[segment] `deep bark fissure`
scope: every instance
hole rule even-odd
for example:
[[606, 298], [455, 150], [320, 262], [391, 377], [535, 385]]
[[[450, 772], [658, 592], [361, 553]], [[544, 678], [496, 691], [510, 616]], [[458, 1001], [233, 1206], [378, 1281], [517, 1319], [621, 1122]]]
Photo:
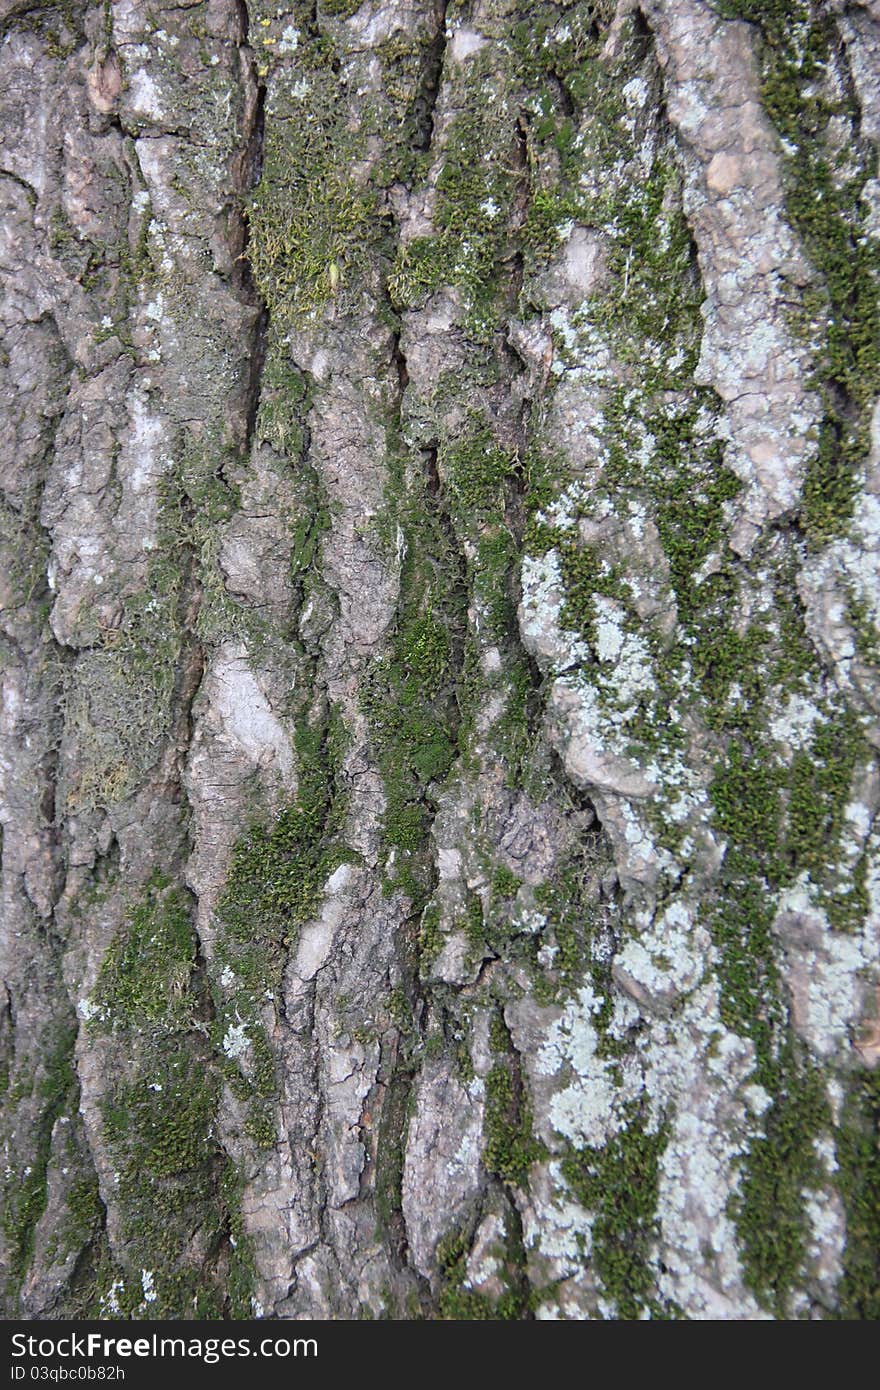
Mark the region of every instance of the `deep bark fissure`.
[[410, 137], [410, 148], [413, 152], [424, 153], [430, 150], [434, 132], [434, 115], [441, 87], [444, 61], [447, 42], [447, 20], [448, 0], [435, 0], [434, 8], [436, 27], [435, 35], [424, 49], [420, 85], [420, 89], [412, 105], [409, 118], [412, 124], [412, 133]]

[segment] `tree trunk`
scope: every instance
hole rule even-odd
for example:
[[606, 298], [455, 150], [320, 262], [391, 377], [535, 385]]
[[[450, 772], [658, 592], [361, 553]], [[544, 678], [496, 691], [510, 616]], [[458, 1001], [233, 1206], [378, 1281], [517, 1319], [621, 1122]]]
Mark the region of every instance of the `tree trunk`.
[[878, 705], [880, 701], [880, 308], [880, 2], [872, 0], [423, 0], [3, 2], [0, 97], [3, 152], [2, 847], [3, 1311], [29, 1317], [755, 1318], [880, 1316]]

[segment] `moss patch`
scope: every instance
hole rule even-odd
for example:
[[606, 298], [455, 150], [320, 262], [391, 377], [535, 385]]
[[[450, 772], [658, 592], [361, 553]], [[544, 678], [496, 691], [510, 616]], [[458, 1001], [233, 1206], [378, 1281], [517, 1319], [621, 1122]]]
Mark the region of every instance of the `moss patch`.
[[505, 1235], [498, 1251], [499, 1281], [503, 1290], [496, 1299], [467, 1287], [467, 1259], [471, 1248], [467, 1231], [450, 1232], [438, 1245], [437, 1256], [441, 1285], [438, 1300], [438, 1315], [443, 1320], [520, 1320], [528, 1315], [530, 1304], [528, 1289], [523, 1276], [525, 1258], [520, 1235], [511, 1228], [513, 1224], [509, 1218], [505, 1224]]
[[362, 695], [386, 788], [385, 838], [394, 856], [394, 878], [422, 907], [431, 885], [426, 842], [427, 828], [436, 803], [435, 798], [457, 755], [460, 714], [458, 695], [466, 617], [467, 586], [448, 516], [430, 489], [428, 477], [412, 471], [392, 508], [406, 546], [401, 567], [401, 596], [396, 627], [387, 656], [374, 665], [365, 683]]
[[190, 903], [184, 892], [157, 873], [147, 886], [144, 898], [132, 911], [126, 928], [104, 957], [94, 997], [104, 1023], [113, 1028], [135, 1028], [144, 1032], [158, 1030], [176, 1032], [192, 1025], [192, 1002], [189, 987], [195, 960], [196, 943], [190, 915]]
[[659, 1159], [666, 1145], [665, 1131], [648, 1132], [636, 1107], [631, 1107], [625, 1126], [601, 1148], [587, 1146], [569, 1152], [562, 1161], [562, 1172], [576, 1198], [586, 1210], [593, 1212], [593, 1260], [606, 1298], [611, 1301], [620, 1319], [642, 1318], [646, 1310], [654, 1316], [669, 1316], [669, 1311], [659, 1304], [653, 1294], [656, 1276], [652, 1261], [653, 1248], [658, 1232], [656, 1223]]
[[843, 1264], [844, 1270], [838, 1293], [838, 1315], [845, 1319], [877, 1320], [880, 1316], [880, 1073], [858, 1075], [851, 1083], [837, 1139], [838, 1186], [847, 1210], [847, 1241]]
[[326, 881], [347, 855], [341, 837], [347, 803], [340, 772], [348, 734], [336, 709], [300, 723], [294, 739], [298, 763], [298, 793], [296, 802], [267, 825], [256, 824], [235, 846], [225, 888], [216, 908], [218, 977], [214, 983], [216, 1015], [213, 1026], [217, 1046], [225, 1052], [224, 1070], [237, 1096], [248, 1102], [247, 1133], [257, 1148], [270, 1148], [276, 1140], [275, 1104], [278, 1092], [274, 1051], [267, 1035], [265, 1017], [274, 1007], [287, 954], [295, 946], [299, 928], [319, 907]]
[[32, 1115], [27, 1164], [23, 1171], [8, 1171], [2, 1186], [3, 1205], [2, 1227], [7, 1249], [8, 1286], [13, 1295], [17, 1295], [28, 1269], [33, 1251], [36, 1227], [46, 1207], [47, 1195], [47, 1177], [55, 1122], [65, 1111], [76, 1110], [78, 1092], [73, 1061], [75, 1030], [72, 1026], [62, 1026], [54, 1031], [48, 1029], [42, 1040], [42, 1061], [30, 1084], [17, 1077], [7, 1095], [8, 1114], [12, 1115], [14, 1105], [22, 1104], [24, 1116]]
[[751, 1145], [744, 1171], [740, 1198], [732, 1204], [740, 1240], [746, 1285], [754, 1292], [759, 1302], [781, 1319], [787, 1316], [789, 1298], [803, 1273], [807, 1252], [807, 1231], [803, 1207], [805, 1191], [819, 1183], [821, 1172], [814, 1146], [815, 1138], [828, 1123], [828, 1111], [821, 1077], [809, 1062], [790, 1055], [781, 1057], [777, 1063], [774, 1103], [767, 1115], [764, 1134]]
[[489, 1035], [497, 1058], [484, 1081], [486, 1090], [483, 1163], [487, 1170], [515, 1189], [527, 1187], [531, 1166], [547, 1155], [545, 1147], [534, 1135], [529, 1101], [519, 1060], [501, 1015], [495, 1014]]
[[[880, 249], [868, 230], [871, 211], [863, 194], [877, 172], [877, 151], [859, 132], [860, 115], [843, 43], [833, 17], [811, 0], [762, 4], [751, 0], [724, 0], [722, 13], [756, 22], [762, 35], [762, 100], [782, 139], [788, 189], [786, 211], [818, 276], [804, 296], [800, 327], [815, 345], [815, 384], [823, 398], [825, 413], [803, 494], [802, 523], [812, 543], [820, 544], [845, 530], [859, 486], [859, 474], [869, 446], [868, 412], [880, 385], [880, 301], [877, 296]], [[839, 83], [829, 78], [831, 72], [843, 74]]]
[[[109, 1032], [116, 1066], [101, 1105], [104, 1135], [118, 1174], [117, 1193], [128, 1267], [114, 1275], [114, 1299], [123, 1311], [133, 1316], [217, 1317], [230, 1315], [228, 1284], [248, 1282], [241, 1273], [249, 1258], [246, 1240], [234, 1248], [229, 1233], [239, 1219], [228, 1198], [235, 1186], [233, 1166], [216, 1138], [215, 1123], [220, 1097], [221, 1069], [208, 1039], [212, 1010], [186, 894], [157, 875], [146, 885], [144, 897], [132, 909], [122, 933], [105, 958], [96, 995], [101, 1011], [93, 1026]], [[141, 1270], [149, 1270], [153, 1288], [145, 1290], [138, 1277]], [[234, 1316], [251, 1311], [243, 1293]]]

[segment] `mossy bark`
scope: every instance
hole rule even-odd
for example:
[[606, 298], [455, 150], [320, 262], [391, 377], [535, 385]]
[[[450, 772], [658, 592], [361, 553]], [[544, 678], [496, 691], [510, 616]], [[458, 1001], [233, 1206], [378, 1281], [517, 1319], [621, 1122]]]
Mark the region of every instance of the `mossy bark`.
[[1, 1233], [4, 1310], [12, 1317], [875, 1317], [878, 928], [880, 519], [877, 467], [880, 25], [870, 4], [728, 0], [455, 0], [117, 5], [14, 6], [0, 56], [5, 215], [2, 383], [9, 445], [2, 480], [3, 911], [0, 1067], [7, 1188]]

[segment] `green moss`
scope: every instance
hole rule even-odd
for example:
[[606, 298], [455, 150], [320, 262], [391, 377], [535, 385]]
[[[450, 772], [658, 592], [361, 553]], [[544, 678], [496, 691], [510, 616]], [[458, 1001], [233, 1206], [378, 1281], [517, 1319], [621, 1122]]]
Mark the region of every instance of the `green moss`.
[[456, 1074], [461, 1082], [467, 1087], [476, 1075], [471, 1049], [466, 1036], [457, 1041], [455, 1052], [455, 1066]]
[[[743, 1202], [736, 1214], [750, 1279], [768, 1306], [783, 1307], [804, 1252], [803, 1193], [818, 1176], [810, 1163], [813, 1140], [825, 1121], [810, 1072], [792, 1041], [772, 928], [780, 890], [803, 878], [835, 927], [855, 926], [866, 910], [865, 874], [844, 813], [866, 751], [863, 727], [827, 691], [822, 665], [806, 631], [794, 581], [799, 560], [784, 534], [760, 540], [746, 568], [726, 546], [728, 513], [742, 486], [723, 461], [720, 401], [692, 383], [700, 346], [702, 286], [685, 216], [675, 152], [646, 127], [651, 117], [624, 110], [621, 92], [629, 76], [652, 80], [636, 31], [622, 29], [615, 62], [581, 62], [571, 104], [589, 135], [576, 152], [553, 101], [530, 91], [531, 207], [525, 219], [535, 266], [554, 251], [565, 219], [597, 229], [605, 255], [605, 278], [592, 297], [563, 325], [557, 350], [563, 361], [572, 335], [609, 350], [615, 366], [606, 375], [597, 352], [596, 385], [603, 411], [601, 472], [567, 528], [548, 525], [559, 486], [549, 485], [543, 459], [525, 458], [528, 553], [559, 551], [566, 594], [562, 622], [594, 645], [598, 594], [620, 603], [625, 626], [648, 645], [652, 662], [651, 690], [622, 712], [600, 663], [583, 667], [611, 727], [629, 740], [628, 756], [673, 774], [691, 737], [680, 710], [695, 711], [716, 764], [710, 799], [715, 827], [725, 846], [716, 902], [706, 906], [720, 961], [724, 1023], [756, 1046], [756, 1078], [773, 1096], [767, 1127], [744, 1162]], [[877, 392], [877, 249], [868, 237], [863, 189], [876, 163], [853, 123], [846, 172], [827, 137], [854, 120], [855, 104], [843, 84], [833, 96], [823, 74], [841, 57], [834, 22], [813, 5], [742, 2], [728, 11], [762, 24], [766, 103], [787, 142], [791, 219], [817, 271], [798, 324], [816, 346], [816, 380], [827, 414], [808, 473], [801, 521], [815, 544], [840, 531], [851, 507], [866, 442], [866, 405]], [[656, 522], [680, 625], [672, 638], [635, 615], [628, 561], [583, 544], [577, 522], [596, 520], [606, 496], [621, 520], [632, 503]], [[554, 969], [535, 988], [554, 998], [589, 971], [600, 999], [611, 993], [590, 951], [591, 923], [577, 917], [578, 884], [555, 882], [538, 895], [549, 920], [544, 939], [557, 947]], [[768, 731], [793, 692], [808, 698], [820, 712], [812, 735], [794, 754]], [[572, 199], [541, 150], [558, 127], [557, 168], [574, 159], [581, 190]], [[554, 42], [518, 59], [536, 79], [556, 60]], [[668, 803], [661, 793], [655, 816], [660, 841], [669, 844]], [[656, 157], [644, 175], [630, 176], [652, 139]], [[564, 51], [554, 74], [566, 86], [574, 80]], [[538, 32], [552, 37], [555, 20], [539, 7]]]
[[530, 1106], [518, 1060], [500, 1014], [493, 1015], [490, 1038], [493, 1048], [502, 1054], [487, 1074], [485, 1082], [486, 1089], [483, 1162], [486, 1169], [514, 1188], [527, 1187], [531, 1166], [546, 1156], [545, 1146], [534, 1136]]
[[133, 1027], [145, 1032], [155, 1029], [175, 1032], [191, 1026], [193, 1001], [188, 989], [197, 954], [197, 942], [188, 898], [181, 889], [171, 886], [162, 875], [156, 874], [146, 886], [144, 899], [132, 910], [127, 924], [104, 958], [93, 998], [100, 1011], [97, 1022], [112, 1028]]
[[438, 1300], [438, 1316], [443, 1320], [519, 1320], [527, 1315], [529, 1308], [528, 1288], [524, 1275], [525, 1258], [521, 1238], [509, 1219], [505, 1222], [505, 1235], [496, 1253], [499, 1267], [499, 1278], [503, 1291], [496, 1300], [466, 1287], [468, 1258], [470, 1241], [465, 1230], [453, 1231], [438, 1243], [436, 1256], [441, 1282]]
[[407, 1124], [412, 1100], [412, 1075], [406, 1067], [400, 1066], [394, 1072], [381, 1110], [380, 1129], [377, 1137], [375, 1187], [377, 1215], [381, 1232], [388, 1239], [398, 1241], [406, 1236], [402, 1212], [403, 1173]]
[[612, 66], [600, 60], [604, 29], [611, 20], [605, 3], [582, 2], [567, 5], [562, 13], [553, 4], [539, 3], [514, 19], [509, 40], [515, 80], [520, 89], [519, 99], [525, 112], [524, 139], [529, 178], [529, 197], [517, 239], [530, 273], [539, 272], [575, 223], [598, 226], [600, 219], [591, 208], [592, 200], [583, 187], [586, 149], [601, 164], [612, 165], [626, 145], [616, 138], [621, 118], [626, 114], [621, 89], [626, 79]]
[[413, 1007], [405, 989], [401, 986], [397, 986], [391, 991], [388, 1001], [388, 1011], [391, 1021], [398, 1030], [409, 1031], [413, 1026]]
[[[526, 658], [521, 654], [513, 657], [508, 669], [505, 708], [495, 727], [496, 745], [505, 762], [507, 786], [528, 788], [539, 726], [539, 683], [533, 675]], [[540, 794], [539, 788], [546, 782], [544, 768], [538, 768], [536, 774], [536, 795]]]
[[544, 1157], [545, 1149], [532, 1135], [530, 1114], [523, 1097], [518, 1095], [517, 1082], [508, 1065], [500, 1063], [491, 1069], [486, 1078], [486, 1107], [484, 1125], [486, 1141], [482, 1158], [486, 1168], [510, 1185], [520, 1187], [526, 1185], [531, 1165]]
[[85, 291], [93, 291], [97, 288], [99, 274], [104, 270], [108, 255], [108, 247], [83, 235], [74, 228], [63, 209], [59, 206], [51, 214], [48, 230], [48, 245], [52, 256], [60, 262], [71, 277], [79, 282]]
[[649, 1133], [636, 1105], [630, 1105], [626, 1125], [601, 1148], [589, 1146], [569, 1150], [562, 1162], [562, 1173], [579, 1203], [594, 1215], [592, 1230], [593, 1261], [606, 1298], [613, 1302], [618, 1318], [638, 1319], [648, 1310], [655, 1316], [669, 1315], [654, 1297], [655, 1275], [652, 1263], [653, 1248], [658, 1233], [656, 1219], [660, 1158], [668, 1140], [664, 1128]]
[[216, 1084], [192, 1073], [189, 1054], [166, 1043], [161, 1063], [156, 1066], [156, 1080], [147, 1083], [146, 1079], [117, 1086], [104, 1105], [104, 1124], [106, 1137], [112, 1148], [124, 1147], [132, 1168], [137, 1170], [138, 1183], [143, 1177], [161, 1179], [187, 1175], [199, 1169], [212, 1150], [211, 1130], [216, 1110]]
[[425, 908], [422, 914], [419, 937], [419, 953], [422, 971], [430, 967], [439, 955], [443, 946], [443, 936], [440, 926], [441, 915], [439, 906], [434, 903], [429, 903]]
[[66, 1213], [61, 1237], [64, 1250], [79, 1251], [86, 1247], [96, 1234], [101, 1224], [103, 1209], [99, 1193], [97, 1179], [93, 1172], [76, 1177], [71, 1183], [66, 1199]]
[[[595, 304], [596, 317], [616, 338], [616, 350], [622, 361], [637, 365], [645, 387], [650, 390], [690, 382], [699, 351], [700, 329], [699, 309], [704, 297], [689, 227], [681, 207], [682, 181], [674, 162], [662, 154], [656, 157], [644, 182], [636, 181], [595, 209], [613, 237], [609, 268], [614, 274], [609, 291]], [[672, 350], [662, 351], [664, 341]]]
[[530, 200], [526, 222], [522, 232], [523, 243], [530, 253], [530, 259], [536, 264], [549, 260], [563, 240], [567, 224], [579, 220], [583, 211], [583, 199], [567, 190], [539, 188], [535, 189]]
[[621, 582], [619, 569], [602, 555], [597, 547], [582, 544], [571, 534], [558, 537], [557, 546], [560, 557], [560, 569], [565, 591], [565, 600], [560, 617], [563, 626], [578, 631], [591, 645], [596, 646], [596, 614], [595, 598], [601, 595], [624, 601], [628, 598], [628, 592]]
[[353, 16], [361, 7], [363, 0], [320, 0], [320, 12], [334, 18], [347, 19]]
[[[675, 591], [681, 620], [687, 623], [704, 601], [695, 577], [706, 559], [722, 547], [724, 536], [724, 504], [738, 495], [742, 485], [732, 472], [720, 463], [720, 445], [707, 451], [703, 448], [700, 473], [690, 473], [683, 458], [678, 458], [673, 485], [668, 475], [658, 489], [657, 528], [670, 568], [670, 578]], [[659, 442], [662, 446], [669, 422], [658, 423]], [[687, 446], [681, 433], [676, 433], [678, 445], [683, 453]]]
[[[516, 453], [500, 445], [490, 419], [470, 406], [454, 437], [447, 438], [442, 428], [436, 452], [426, 449], [427, 468], [406, 491], [405, 509], [407, 552], [428, 547], [427, 563], [413, 567], [412, 580], [435, 592], [443, 569], [447, 571], [444, 612], [437, 615], [450, 637], [447, 692], [455, 702], [447, 707], [452, 718], [434, 721], [438, 735], [447, 725], [452, 753], [463, 776], [477, 768], [486, 736], [484, 720], [488, 698], [497, 709], [506, 705], [493, 730], [492, 746], [507, 756], [509, 781], [516, 783], [533, 742], [528, 718], [535, 708], [535, 680], [520, 647], [516, 614], [518, 595], [521, 465]], [[438, 647], [438, 635], [429, 619], [421, 640]], [[457, 399], [460, 383], [444, 387], [443, 401]], [[399, 643], [412, 671], [421, 664]], [[496, 648], [491, 666], [484, 661], [489, 644]]]
[[437, 794], [457, 755], [460, 718], [459, 691], [463, 639], [466, 626], [467, 585], [448, 515], [423, 476], [415, 474], [401, 482], [399, 496], [388, 501], [393, 518], [406, 542], [401, 568], [401, 597], [396, 628], [386, 655], [371, 668], [361, 693], [386, 790], [385, 837], [389, 850], [394, 851], [394, 879], [422, 907], [431, 886], [431, 864], [426, 834]]
[[281, 812], [270, 826], [255, 825], [235, 846], [225, 889], [218, 908], [226, 942], [237, 942], [242, 951], [227, 963], [235, 967], [255, 951], [263, 951], [268, 963], [281, 948], [287, 948], [295, 939], [296, 929], [313, 913], [320, 901], [324, 883], [341, 861], [340, 836], [347, 802], [338, 780], [341, 752], [345, 736], [340, 716], [336, 713], [316, 725], [301, 723], [294, 738], [298, 762], [298, 794], [296, 804]]
[[502, 898], [510, 898], [515, 897], [521, 885], [521, 880], [511, 871], [502, 865], [498, 865], [494, 873], [492, 883], [492, 889], [493, 895]]
[[748, 759], [740, 745], [733, 744], [724, 765], [720, 767], [710, 789], [710, 794], [720, 830], [734, 840], [738, 848], [760, 855], [775, 847], [779, 839], [782, 815], [780, 776], [779, 770], [767, 766], [760, 754]]
[[224, 1315], [232, 1319], [249, 1319], [253, 1317], [253, 1297], [256, 1280], [256, 1269], [251, 1240], [245, 1228], [242, 1207], [243, 1178], [239, 1169], [231, 1163], [225, 1166], [219, 1185], [219, 1192], [226, 1219], [226, 1237], [228, 1241], [228, 1271], [226, 1279]]
[[837, 1136], [838, 1186], [847, 1212], [847, 1241], [843, 1261], [843, 1275], [838, 1290], [838, 1315], [845, 1319], [877, 1320], [880, 1316], [880, 1141], [880, 1073], [861, 1073], [852, 1079]]
[[277, 336], [273, 333], [261, 376], [259, 405], [255, 429], [256, 438], [272, 446], [279, 455], [290, 460], [298, 459], [302, 453], [306, 437], [306, 422], [311, 396], [310, 386], [304, 375], [291, 365]]
[[624, 1049], [622, 1042], [611, 1038], [607, 1031], [613, 1010], [614, 988], [611, 981], [607, 939], [621, 929], [618, 909], [614, 903], [602, 900], [599, 889], [601, 876], [613, 869], [613, 858], [608, 845], [600, 834], [593, 834], [561, 860], [553, 877], [535, 889], [535, 905], [548, 919], [541, 939], [556, 948], [552, 968], [542, 972], [534, 967], [534, 990], [541, 1001], [561, 1003], [575, 992], [588, 976], [594, 987], [597, 1003], [593, 1019], [599, 1038], [597, 1049], [599, 1056], [615, 1056]]
[[[843, 42], [832, 16], [810, 0], [762, 5], [750, 0], [726, 0], [722, 12], [756, 22], [762, 33], [763, 102], [783, 139], [787, 187], [786, 212], [818, 276], [803, 299], [800, 329], [814, 346], [815, 384], [823, 398], [824, 417], [805, 483], [800, 521], [812, 543], [819, 545], [846, 529], [869, 444], [868, 411], [880, 384], [880, 307], [877, 276], [880, 269], [880, 249], [869, 231], [870, 210], [863, 191], [878, 169], [875, 149], [860, 133], [858, 104], [850, 86]], [[842, 169], [837, 141], [846, 140], [846, 169]], [[828, 76], [835, 68], [846, 74], [840, 84]], [[841, 122], [849, 132], [841, 137]]]
[[880, 634], [869, 604], [859, 595], [851, 589], [846, 598], [846, 615], [849, 626], [854, 635], [858, 655], [865, 662], [875, 666], [880, 665]]
[[[300, 913], [306, 914], [318, 902], [319, 888], [313, 866], [305, 881], [300, 879], [297, 866], [302, 853], [310, 858], [306, 824], [298, 806], [280, 814], [274, 823], [267, 827], [256, 825], [236, 846], [219, 914], [225, 929], [224, 938], [238, 972], [249, 978], [253, 969], [255, 986], [271, 977], [271, 963], [290, 942], [289, 932]], [[261, 956], [265, 964], [263, 969], [258, 963]]]
[[773, 762], [771, 752], [759, 746], [748, 755], [735, 742], [710, 791], [721, 830], [729, 837], [716, 906], [708, 921], [721, 954], [722, 1018], [728, 1027], [751, 1039], [756, 1049], [756, 1079], [774, 1097], [762, 1136], [752, 1144], [744, 1161], [741, 1199], [733, 1206], [747, 1282], [764, 1306], [784, 1318], [790, 1295], [802, 1275], [808, 1235], [803, 1200], [804, 1190], [822, 1178], [815, 1159], [814, 1139], [828, 1119], [820, 1078], [798, 1053], [780, 994], [774, 937], [775, 890], [808, 872], [835, 926], [848, 926], [861, 919], [865, 905], [865, 878], [856, 872], [845, 885], [839, 882], [843, 819], [862, 736], [850, 714], [835, 713], [818, 725], [810, 749], [796, 755], [789, 765]]
[[804, 1192], [822, 1179], [813, 1141], [830, 1119], [821, 1076], [811, 1065], [790, 1054], [777, 1063], [774, 1102], [766, 1117], [764, 1134], [751, 1145], [744, 1168], [740, 1195], [733, 1203], [746, 1283], [764, 1307], [782, 1319], [788, 1315], [788, 1299], [802, 1278], [807, 1251], [808, 1227], [804, 1209]]
[[480, 537], [473, 581], [473, 594], [479, 609], [487, 640], [508, 641], [516, 632], [516, 610], [515, 593], [512, 580], [516, 573], [519, 551], [515, 537], [505, 525], [499, 525], [497, 529], [486, 529]]
[[468, 891], [465, 917], [462, 925], [473, 956], [479, 959], [485, 949], [487, 934], [487, 926], [484, 915], [482, 901], [478, 894]]
[[822, 890], [822, 901], [833, 927], [855, 927], [864, 919], [869, 903], [864, 875], [843, 861], [840, 849], [845, 826], [845, 811], [850, 799], [857, 763], [869, 753], [858, 720], [849, 710], [833, 711], [828, 721], [818, 726], [809, 749], [795, 755], [791, 765], [787, 831], [782, 851], [787, 860], [787, 877], [793, 878], [805, 870]]
[[216, 957], [222, 981], [214, 984], [216, 1016], [213, 1030], [217, 1046], [225, 1050], [230, 1028], [242, 1036], [244, 1050], [239, 1060], [224, 1059], [223, 1069], [236, 1094], [248, 1103], [245, 1128], [256, 1148], [267, 1149], [277, 1141], [275, 1111], [278, 1089], [274, 1051], [267, 1036], [264, 1015], [279, 991], [284, 963], [302, 925], [320, 906], [326, 881], [347, 855], [342, 838], [348, 798], [340, 772], [348, 735], [336, 708], [314, 721], [302, 720], [294, 737], [298, 768], [298, 801], [280, 813], [270, 825], [255, 824], [234, 848], [225, 888], [216, 908]]
[[507, 215], [513, 193], [523, 176], [515, 167], [517, 140], [510, 123], [503, 119], [494, 80], [482, 71], [480, 60], [471, 60], [462, 78], [461, 109], [446, 132], [443, 163], [436, 180], [435, 236], [415, 238], [401, 245], [387, 283], [393, 307], [403, 310], [422, 306], [429, 295], [444, 285], [455, 285], [465, 298], [467, 331], [479, 342], [492, 337], [507, 278], [499, 265], [510, 246]]
[[[124, 626], [101, 632], [97, 644], [79, 657], [65, 696], [66, 729], [77, 754], [71, 760], [71, 773], [62, 782], [63, 801], [71, 813], [107, 809], [124, 800], [158, 759], [170, 722], [174, 675], [172, 661], [179, 651], [179, 628], [167, 605], [158, 622], [150, 615], [137, 613], [134, 601]], [[162, 621], [170, 619], [166, 628], [162, 632]]]
[[48, 604], [51, 597], [46, 580], [46, 568], [48, 560], [48, 542], [39, 522], [39, 497], [35, 490], [21, 509], [13, 508], [4, 500], [0, 500], [0, 543], [10, 596], [7, 602], [16, 613], [16, 621], [21, 621], [27, 612], [43, 619], [48, 616]]
[[715, 944], [720, 953], [721, 1017], [727, 1027], [753, 1041], [757, 1055], [757, 1080], [771, 1088], [775, 1080], [775, 1069], [772, 1064], [773, 1038], [785, 1025], [785, 1013], [778, 996], [778, 974], [772, 931], [774, 906], [758, 861], [748, 854], [728, 854], [714, 907], [710, 912], [709, 924]]
[[50, 6], [17, 13], [11, 13], [5, 22], [8, 31], [31, 34], [37, 37], [51, 59], [63, 62], [77, 49], [82, 40], [82, 23], [81, 16], [72, 0], [55, 0]]
[[17, 1099], [22, 1103], [34, 1102], [26, 1167], [20, 1172], [8, 1167], [2, 1186], [2, 1228], [6, 1244], [6, 1262], [9, 1291], [16, 1296], [27, 1272], [33, 1252], [36, 1227], [45, 1210], [47, 1198], [47, 1176], [55, 1123], [63, 1113], [76, 1108], [77, 1090], [73, 1061], [75, 1030], [72, 1026], [62, 1026], [53, 1032], [47, 1032], [42, 1041], [42, 1061], [36, 1074], [29, 1085], [14, 1086], [7, 1097], [9, 1116]]
[[489, 427], [478, 417], [473, 417], [456, 439], [441, 452], [440, 463], [447, 480], [454, 507], [459, 510], [468, 527], [476, 526], [490, 514], [504, 511], [505, 499], [505, 484], [515, 472], [516, 460], [500, 448]]
[[[720, 585], [715, 586], [714, 598], [701, 614], [688, 654], [705, 703], [707, 725], [717, 732], [753, 732], [763, 721], [762, 705], [766, 687], [766, 670], [771, 658], [769, 635], [759, 623], [752, 624], [742, 633], [737, 631], [730, 618], [736, 594], [736, 585], [732, 584], [728, 593], [719, 594]], [[730, 699], [734, 686], [740, 691], [737, 700]]]
[[351, 172], [359, 151], [359, 139], [350, 128], [345, 98], [335, 66], [331, 43], [325, 39], [304, 45], [303, 58], [308, 74], [301, 84], [302, 95], [293, 87], [286, 90], [266, 128], [261, 181], [251, 201], [249, 257], [256, 281], [270, 311], [275, 331], [299, 323], [333, 301], [350, 308], [359, 298], [377, 233], [376, 194], [357, 186]]
[[221, 1258], [232, 1216], [225, 1193], [229, 1163], [215, 1138], [214, 1127], [219, 1099], [219, 1072], [199, 1034], [165, 1036], [160, 1047], [151, 1051], [135, 1033], [131, 1043], [133, 1058], [104, 1097], [101, 1108], [105, 1137], [119, 1177], [116, 1192], [122, 1231], [132, 1268], [156, 1271], [157, 1302], [149, 1305], [150, 1315], [188, 1317], [197, 1305], [206, 1310], [201, 1316], [219, 1316], [223, 1305], [224, 1268]]
[[244, 1124], [244, 1132], [256, 1150], [267, 1152], [274, 1149], [278, 1140], [277, 1124], [274, 1104], [266, 1099], [258, 1093], [252, 1099], [247, 1111]]
[[[810, 746], [782, 764], [765, 741], [759, 741], [747, 754], [745, 740], [733, 741], [709, 791], [719, 827], [733, 845], [727, 864], [741, 875], [746, 858], [772, 889], [793, 882], [806, 872], [819, 892], [819, 899], [836, 927], [852, 927], [861, 921], [867, 908], [866, 883], [842, 858], [846, 825], [845, 816], [857, 767], [868, 754], [861, 722], [851, 711], [825, 702], [825, 718], [817, 724]], [[752, 740], [759, 737], [754, 729], [748, 731]]]
[[411, 239], [400, 247], [388, 283], [388, 291], [393, 306], [401, 311], [422, 306], [430, 295], [443, 285], [444, 261], [442, 250], [435, 237], [422, 236]]
[[[221, 1061], [211, 1045], [212, 1004], [200, 960], [189, 901], [183, 891], [157, 873], [147, 884], [103, 962], [94, 999], [101, 1009], [95, 1024], [106, 1034], [114, 1063], [100, 1107], [104, 1136], [116, 1172], [118, 1213], [126, 1254], [126, 1269], [113, 1272], [110, 1282], [122, 1287], [120, 1306], [132, 1316], [152, 1315], [170, 1317], [221, 1317], [227, 1301], [223, 1286], [229, 1272], [228, 1230], [238, 1219], [227, 1197], [232, 1188], [231, 1165], [214, 1132], [221, 1093]], [[138, 1280], [140, 1269], [154, 1272], [156, 1300], [146, 1305]]]
[[804, 481], [801, 520], [808, 537], [816, 544], [822, 544], [841, 532], [851, 515], [858, 488], [857, 466], [865, 451], [861, 444], [846, 436], [842, 420], [834, 412], [828, 414], [821, 423], [817, 447], [810, 460]]
[[730, 837], [710, 927], [721, 953], [722, 1017], [727, 1026], [753, 1041], [756, 1053], [756, 1079], [773, 1097], [763, 1133], [750, 1147], [744, 1160], [741, 1198], [733, 1207], [748, 1285], [765, 1307], [782, 1317], [803, 1273], [808, 1237], [803, 1191], [821, 1179], [813, 1141], [829, 1120], [820, 1076], [799, 1055], [781, 998], [772, 929], [775, 912], [774, 890], [807, 872], [820, 888], [836, 925], [849, 925], [863, 914], [865, 885], [858, 873], [842, 894], [837, 879], [844, 808], [848, 800], [861, 737], [851, 716], [844, 714], [818, 725], [810, 751], [796, 754], [790, 766], [774, 765], [759, 747], [747, 759], [739, 744], [732, 745], [727, 762], [710, 789], [721, 829]]

